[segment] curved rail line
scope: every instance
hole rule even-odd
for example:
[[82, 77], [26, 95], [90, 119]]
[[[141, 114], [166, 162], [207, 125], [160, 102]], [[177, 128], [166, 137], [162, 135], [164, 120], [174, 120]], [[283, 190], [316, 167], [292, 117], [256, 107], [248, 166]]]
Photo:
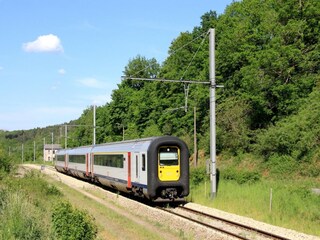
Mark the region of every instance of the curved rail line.
[[[196, 216], [200, 216], [208, 218], [212, 220], [220, 221], [221, 222], [246, 231], [249, 232], [260, 235], [267, 238], [282, 240], [290, 240], [290, 239], [282, 236], [259, 229], [239, 223], [223, 218], [216, 216], [215, 216], [202, 212], [192, 209], [181, 206], [179, 206], [175, 209], [180, 209], [196, 215]], [[212, 225], [185, 215], [173, 211], [165, 208], [160, 208], [160, 209], [185, 219], [214, 230], [221, 232], [230, 236], [237, 237], [235, 238], [246, 240], [251, 240], [252, 238], [244, 236], [243, 234], [238, 234], [234, 232], [218, 227]]]

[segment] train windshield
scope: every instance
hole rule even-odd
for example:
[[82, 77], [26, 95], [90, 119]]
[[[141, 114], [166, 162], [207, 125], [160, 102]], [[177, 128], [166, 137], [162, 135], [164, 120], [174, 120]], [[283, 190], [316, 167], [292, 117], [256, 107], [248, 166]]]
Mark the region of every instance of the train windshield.
[[179, 163], [179, 159], [178, 148], [176, 147], [161, 147], [159, 150], [159, 158], [160, 166], [169, 166], [178, 165]]

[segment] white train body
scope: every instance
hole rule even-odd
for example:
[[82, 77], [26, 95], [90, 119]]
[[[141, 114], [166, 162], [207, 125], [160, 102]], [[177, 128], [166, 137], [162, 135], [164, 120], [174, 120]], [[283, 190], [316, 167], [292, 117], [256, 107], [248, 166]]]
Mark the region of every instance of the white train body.
[[55, 166], [57, 170], [77, 177], [100, 183], [103, 185], [125, 192], [145, 197], [153, 200], [158, 198], [171, 199], [184, 197], [189, 194], [189, 155], [187, 146], [183, 141], [175, 137], [165, 136], [111, 143], [68, 149], [62, 149], [56, 153], [56, 161]]

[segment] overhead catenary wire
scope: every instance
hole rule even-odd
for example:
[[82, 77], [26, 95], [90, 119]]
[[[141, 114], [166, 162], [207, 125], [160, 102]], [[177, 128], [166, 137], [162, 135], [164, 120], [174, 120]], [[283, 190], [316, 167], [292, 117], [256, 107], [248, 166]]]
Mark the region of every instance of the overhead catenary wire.
[[[184, 78], [184, 77], [188, 71], [188, 70], [196, 56], [200, 49], [204, 43], [204, 40], [207, 38], [205, 37], [204, 37], [197, 50], [190, 61], [180, 80], [183, 80]], [[186, 83], [184, 85], [185, 100], [185, 104], [184, 109], [186, 113], [188, 110], [188, 101], [189, 89], [189, 85], [190, 84]], [[207, 32], [207, 36], [209, 33], [210, 32]]]
[[[202, 40], [202, 41], [199, 46], [197, 50], [190, 61], [188, 65], [181, 78], [180, 78], [181, 80], [185, 78], [184, 77], [186, 74], [194, 59], [202, 46], [203, 45], [206, 38], [205, 36]], [[204, 34], [201, 35], [207, 35], [210, 33], [208, 32]], [[191, 45], [191, 42], [190, 43]]]
[[[204, 36], [208, 35], [208, 32], [207, 32], [200, 34], [200, 35], [193, 39], [189, 42], [180, 47], [171, 53], [171, 56], [174, 55], [178, 52], [183, 49], [187, 46], [194, 42], [200, 38]], [[142, 72], [156, 64], [157, 63], [152, 63], [154, 64], [150, 64], [144, 68], [125, 78], [128, 79], [132, 79], [137, 76], [140, 72]], [[204, 41], [205, 37], [204, 38], [202, 41], [203, 43]], [[200, 47], [202, 44], [201, 42], [201, 44]], [[198, 49], [199, 51], [199, 48]]]
[[201, 34], [187, 43], [177, 49], [171, 53], [171, 56], [175, 55], [178, 52], [194, 42], [200, 38], [203, 37], [203, 38], [199, 46], [196, 51], [193, 55], [190, 61], [182, 75], [179, 82], [179, 80], [158, 79], [156, 75], [151, 78], [141, 78], [135, 77], [135, 76], [149, 68], [151, 68], [155, 63], [149, 63], [149, 65], [133, 74], [129, 76], [124, 76], [123, 75], [122, 80], [128, 79], [133, 80], [145, 80], [150, 81], [155, 80], [165, 82], [177, 82], [184, 83], [185, 104], [184, 107], [180, 107], [184, 109], [186, 113], [188, 109], [189, 84], [189, 83], [208, 84], [211, 82], [207, 81], [184, 80], [184, 78], [190, 67], [192, 63], [200, 49], [203, 45], [207, 35], [210, 33], [206, 32]]

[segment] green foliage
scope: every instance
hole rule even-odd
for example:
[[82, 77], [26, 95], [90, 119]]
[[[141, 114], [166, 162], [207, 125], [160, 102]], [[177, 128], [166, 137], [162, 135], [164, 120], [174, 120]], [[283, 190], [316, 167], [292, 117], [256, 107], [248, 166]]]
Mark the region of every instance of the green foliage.
[[251, 184], [261, 180], [261, 175], [259, 172], [255, 171], [251, 171], [238, 168], [234, 167], [231, 167], [221, 170], [221, 175], [220, 175], [222, 179], [235, 181], [236, 182], [239, 184]]
[[319, 149], [320, 123], [320, 95], [319, 88], [316, 88], [309, 96], [296, 114], [282, 120], [267, 130], [265, 130], [258, 135], [257, 140], [256, 150], [268, 160], [271, 156], [276, 155], [277, 159], [280, 155], [289, 156], [294, 160], [301, 160], [310, 161], [317, 153], [317, 149]]
[[190, 182], [192, 186], [196, 186], [205, 181], [209, 179], [209, 174], [207, 174], [207, 172], [206, 167], [199, 167], [195, 168], [191, 168], [190, 173]]
[[[28, 195], [30, 199], [34, 200], [36, 204], [40, 206], [43, 202], [39, 201], [39, 197], [53, 198], [54, 197], [61, 197], [61, 192], [54, 185], [50, 184], [47, 183], [42, 175], [37, 171], [33, 170], [26, 173], [25, 174], [23, 178], [19, 178], [14, 181], [11, 181], [6, 184], [12, 189], [12, 190], [24, 192]], [[45, 207], [45, 204], [42, 206]]]
[[0, 149], [0, 180], [5, 176], [7, 175], [13, 170], [14, 166], [12, 158], [5, 153], [4, 152], [4, 151]]
[[57, 238], [63, 240], [63, 239], [70, 240], [95, 239], [97, 232], [97, 228], [93, 221], [94, 221], [92, 217], [87, 213], [79, 210], [72, 207], [70, 203], [66, 202], [59, 202], [54, 208], [52, 216], [53, 228], [55, 234]]
[[267, 165], [266, 165], [271, 174], [276, 176], [279, 178], [287, 178], [293, 175], [291, 174], [294, 173], [295, 173], [298, 167], [298, 163], [291, 157], [286, 155], [276, 156], [278, 155], [273, 155], [268, 162]]
[[49, 184], [43, 179], [39, 173], [33, 171], [22, 177], [9, 177], [0, 183], [0, 239], [51, 239], [52, 237], [50, 229], [51, 221], [50, 217], [51, 205], [57, 198], [61, 197], [60, 191], [54, 186]]
[[0, 229], [0, 239], [31, 239], [29, 240], [38, 239], [44, 239], [48, 238], [48, 234], [45, 229], [42, 221], [40, 212], [34, 205], [30, 203], [27, 196], [18, 192], [15, 192], [0, 190], [0, 194], [2, 197], [0, 200], [1, 201], [0, 208], [0, 218], [1, 222]]
[[246, 151], [249, 149], [251, 140], [250, 120], [248, 117], [251, 111], [251, 108], [247, 102], [243, 100], [236, 97], [229, 97], [222, 103], [218, 107], [217, 112], [218, 132], [219, 132], [217, 141], [218, 143], [218, 150], [228, 149], [230, 152], [235, 154], [242, 151]]
[[[311, 30], [319, 40], [319, 10], [314, 9], [320, 5], [319, 1], [313, 0], [308, 1], [304, 4], [296, 4], [296, 1], [290, 0], [285, 3], [271, 0], [261, 2], [257, 0], [247, 0], [232, 4], [221, 17], [217, 26], [218, 37], [217, 50], [218, 54], [217, 59], [218, 72], [222, 75], [225, 86], [229, 90], [226, 94], [231, 95], [235, 94], [247, 99], [255, 110], [250, 114], [251, 122], [251, 128], [265, 127], [270, 121], [274, 121], [294, 112], [299, 105], [299, 100], [307, 96], [311, 91], [316, 82], [315, 76], [319, 75], [319, 67], [315, 67], [316, 62], [319, 62], [319, 55], [315, 52], [319, 45], [318, 40], [312, 37], [312, 42], [303, 35]], [[318, 12], [318, 16], [314, 15], [316, 11]], [[310, 15], [313, 20], [309, 20]]]

